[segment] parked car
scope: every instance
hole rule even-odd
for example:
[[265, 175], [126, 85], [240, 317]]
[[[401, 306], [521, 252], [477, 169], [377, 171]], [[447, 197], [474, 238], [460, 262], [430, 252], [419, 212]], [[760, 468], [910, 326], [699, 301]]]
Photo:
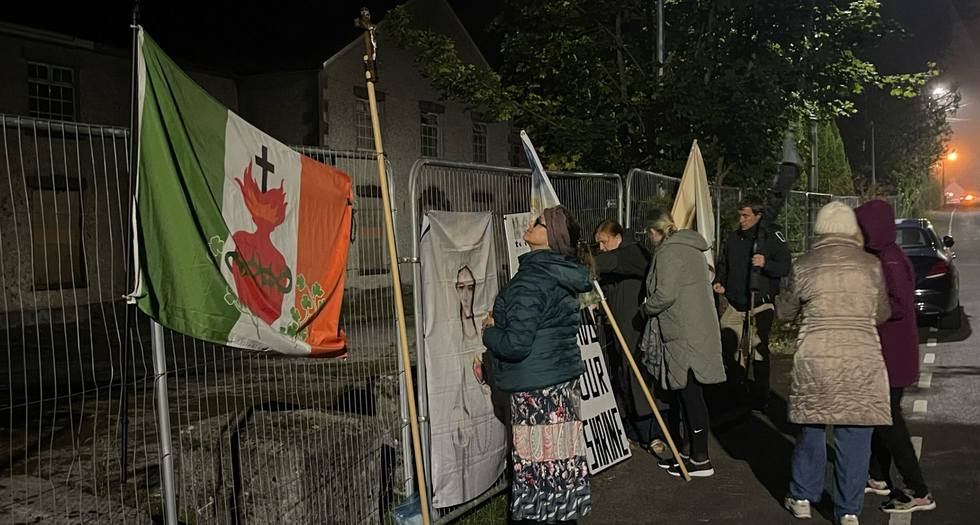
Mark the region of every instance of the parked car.
[[896, 219], [896, 242], [910, 258], [914, 268], [916, 278], [915, 305], [918, 316], [938, 318], [939, 327], [947, 329], [959, 328], [961, 321], [959, 295], [959, 276], [954, 262], [955, 254], [952, 250], [954, 239], [948, 235], [940, 239], [928, 219]]

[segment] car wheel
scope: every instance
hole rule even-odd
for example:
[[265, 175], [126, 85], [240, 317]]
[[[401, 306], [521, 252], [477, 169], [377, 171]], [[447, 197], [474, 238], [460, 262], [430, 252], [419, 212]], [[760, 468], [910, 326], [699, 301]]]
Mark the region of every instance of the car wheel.
[[959, 329], [961, 326], [961, 308], [957, 307], [955, 310], [947, 314], [939, 319], [938, 325], [940, 329], [953, 330]]

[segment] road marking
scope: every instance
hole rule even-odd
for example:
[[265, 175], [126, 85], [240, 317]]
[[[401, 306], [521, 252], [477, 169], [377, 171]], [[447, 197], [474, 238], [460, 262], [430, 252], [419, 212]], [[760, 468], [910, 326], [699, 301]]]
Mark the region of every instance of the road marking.
[[936, 357], [934, 353], [928, 353], [924, 355], [923, 363], [926, 364], [931, 364], [935, 363], [935, 357]]
[[918, 388], [931, 388], [932, 374], [931, 372], [921, 372], [918, 382]]
[[947, 232], [947, 236], [953, 237], [953, 218], [957, 209], [958, 208], [954, 206], [954, 207], [950, 215], [950, 219], [949, 226]]
[[929, 327], [929, 331], [933, 333], [935, 333], [939, 331], [938, 327], [937, 327], [931, 326], [933, 327]]
[[919, 399], [921, 400], [915, 400], [913, 406], [913, 413], [923, 413], [927, 412], [928, 404], [928, 400]]
[[936, 347], [937, 345], [937, 339], [933, 338], [931, 338], [927, 340], [927, 347]]
[[[888, 525], [911, 525], [912, 519], [912, 512], [907, 514], [890, 514]], [[923, 438], [919, 436], [912, 436], [910, 439], [914, 449], [917, 459], [921, 456], [922, 443]]]

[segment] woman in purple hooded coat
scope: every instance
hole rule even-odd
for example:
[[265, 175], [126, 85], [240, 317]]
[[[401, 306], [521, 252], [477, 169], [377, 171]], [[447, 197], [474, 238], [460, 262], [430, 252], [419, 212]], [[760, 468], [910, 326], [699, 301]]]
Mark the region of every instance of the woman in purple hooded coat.
[[[934, 509], [936, 505], [923, 479], [902, 413], [901, 402], [905, 389], [917, 382], [919, 357], [917, 321], [914, 306], [915, 274], [909, 258], [897, 244], [894, 211], [886, 201], [874, 200], [854, 209], [864, 237], [866, 249], [880, 258], [892, 316], [878, 328], [882, 351], [889, 377], [893, 426], [876, 427], [873, 434], [869, 482], [864, 492], [892, 496], [881, 508], [886, 513], [905, 513]], [[904, 491], [895, 490], [890, 477], [891, 464], [893, 460], [907, 487]]]

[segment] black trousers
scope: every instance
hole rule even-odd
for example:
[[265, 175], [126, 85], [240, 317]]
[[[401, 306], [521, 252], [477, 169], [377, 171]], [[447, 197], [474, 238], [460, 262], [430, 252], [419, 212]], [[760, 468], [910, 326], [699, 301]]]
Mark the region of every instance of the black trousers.
[[902, 413], [901, 403], [905, 388], [891, 388], [890, 393], [893, 424], [889, 426], [879, 426], [874, 429], [871, 446], [871, 456], [869, 474], [872, 479], [886, 482], [889, 487], [894, 487], [890, 474], [893, 461], [907, 488], [913, 492], [915, 497], [920, 498], [926, 496], [929, 492], [928, 488], [924, 481], [919, 464], [912, 445], [908, 429]]
[[[684, 389], [671, 392], [672, 396], [672, 405], [668, 415], [668, 429], [680, 450], [684, 448], [680, 443], [686, 442], [689, 448], [689, 455], [692, 460], [700, 462], [709, 459], [708, 448], [709, 415], [703, 394], [703, 386], [695, 379], [693, 371], [688, 370], [688, 382]], [[681, 439], [681, 427], [682, 419], [684, 424], [684, 440]]]
[[774, 318], [774, 310], [770, 309], [756, 314], [755, 321], [756, 328], [760, 341], [755, 350], [762, 359], [751, 362], [753, 380], [752, 387], [752, 393], [754, 397], [767, 401], [770, 396], [771, 358], [769, 344], [770, 334]]

